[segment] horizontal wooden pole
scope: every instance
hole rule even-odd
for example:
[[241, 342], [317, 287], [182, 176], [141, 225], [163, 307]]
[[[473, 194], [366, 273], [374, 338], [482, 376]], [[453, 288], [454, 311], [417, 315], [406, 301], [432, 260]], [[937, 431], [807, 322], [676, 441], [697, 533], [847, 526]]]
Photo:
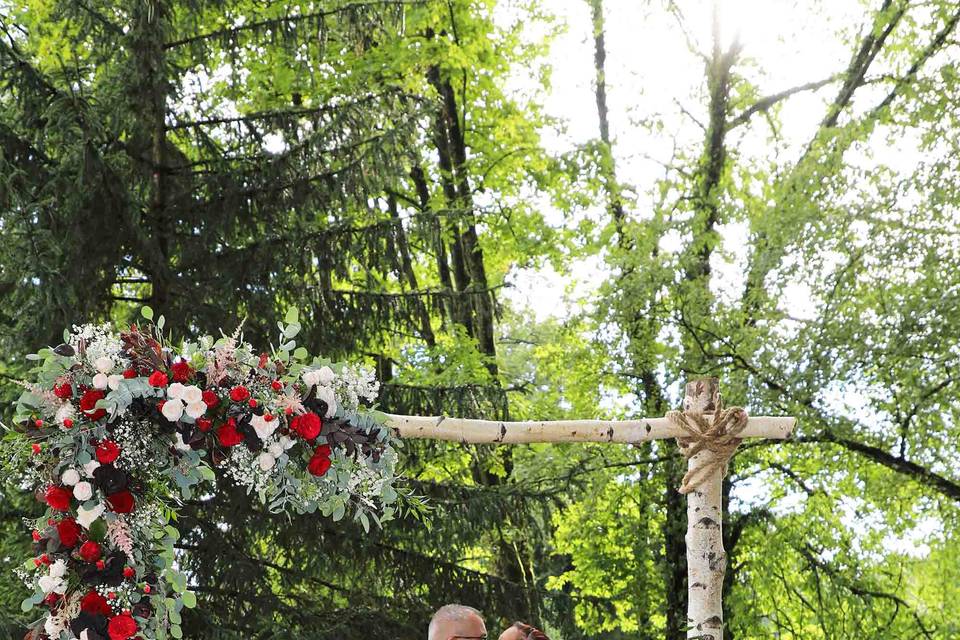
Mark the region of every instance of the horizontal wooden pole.
[[[601, 420], [531, 421], [514, 422], [456, 418], [441, 416], [413, 416], [388, 414], [387, 425], [395, 429], [402, 438], [425, 438], [479, 444], [501, 444], [568, 442], [596, 442], [633, 443], [658, 439], [676, 438], [687, 434], [665, 417], [618, 421]], [[797, 421], [794, 417], [750, 417], [741, 437], [783, 439], [790, 437]]]

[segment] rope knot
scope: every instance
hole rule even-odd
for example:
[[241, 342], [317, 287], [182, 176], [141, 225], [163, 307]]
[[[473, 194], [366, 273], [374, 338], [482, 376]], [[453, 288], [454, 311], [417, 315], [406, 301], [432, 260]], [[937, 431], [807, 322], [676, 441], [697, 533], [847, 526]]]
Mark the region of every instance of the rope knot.
[[737, 437], [747, 425], [747, 412], [739, 407], [723, 408], [719, 405], [711, 421], [703, 413], [688, 411], [669, 411], [666, 417], [688, 435], [676, 438], [681, 452], [687, 460], [704, 451], [708, 451], [714, 454], [696, 466], [689, 468], [682, 481], [679, 491], [683, 495], [692, 492], [700, 486], [717, 471], [726, 476], [728, 462], [743, 439]]

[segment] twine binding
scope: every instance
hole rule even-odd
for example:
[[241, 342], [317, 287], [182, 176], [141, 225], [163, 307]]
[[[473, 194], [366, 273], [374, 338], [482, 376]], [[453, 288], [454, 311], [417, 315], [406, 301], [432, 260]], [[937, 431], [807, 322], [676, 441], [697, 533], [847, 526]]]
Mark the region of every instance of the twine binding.
[[742, 439], [737, 437], [746, 426], [748, 417], [746, 411], [740, 407], [725, 409], [719, 404], [711, 422], [704, 413], [689, 411], [669, 411], [666, 417], [689, 435], [676, 438], [683, 456], [688, 460], [699, 453], [709, 451], [716, 454], [695, 467], [689, 468], [683, 479], [679, 490], [680, 494], [687, 494], [697, 489], [718, 470], [723, 478], [726, 474], [729, 461]]

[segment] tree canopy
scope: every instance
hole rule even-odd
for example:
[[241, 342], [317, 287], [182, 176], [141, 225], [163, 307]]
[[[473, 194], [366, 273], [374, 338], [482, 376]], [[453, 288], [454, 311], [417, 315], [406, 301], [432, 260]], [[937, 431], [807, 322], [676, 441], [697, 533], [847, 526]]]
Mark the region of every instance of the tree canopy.
[[[658, 55], [690, 73], [690, 87], [648, 85], [638, 94], [615, 82], [624, 6], [594, 0], [558, 5], [527, 0], [343, 0], [262, 3], [245, 0], [12, 0], [0, 6], [0, 337], [4, 398], [15, 397], [25, 354], [57, 342], [65, 325], [103, 319], [133, 321], [142, 303], [162, 311], [175, 332], [188, 336], [242, 325], [253, 342], [268, 343], [285, 308], [300, 308], [308, 348], [331, 358], [369, 361], [383, 382], [379, 406], [392, 412], [542, 419], [660, 415], [677, 404], [686, 378], [719, 375], [727, 401], [757, 413], [796, 415], [800, 426], [792, 442], [742, 445], [724, 485], [729, 569], [724, 587], [728, 638], [953, 638], [957, 632], [960, 477], [956, 399], [960, 316], [957, 30], [960, 14], [955, 2], [895, 0], [793, 3], [816, 20], [825, 43], [843, 53], [842, 64], [815, 78], [798, 58], [791, 78], [729, 31], [723, 11], [664, 0], [640, 7], [636, 48], [670, 45]], [[434, 509], [367, 534], [353, 525], [271, 515], [254, 509], [232, 489], [185, 505], [178, 554], [205, 615], [183, 619], [189, 638], [393, 638], [422, 636], [432, 610], [458, 600], [485, 611], [489, 630], [515, 619], [532, 620], [558, 638], [676, 638], [686, 628], [685, 507], [676, 491], [684, 464], [672, 442], [629, 447], [542, 445], [498, 449], [418, 442], [403, 448], [403, 473]], [[557, 149], [564, 123], [548, 109], [563, 31], [586, 34], [592, 110], [580, 116], [596, 134]], [[38, 508], [9, 477], [3, 487], [0, 568], [27, 553], [20, 519]], [[553, 314], [525, 306], [511, 291], [528, 272], [551, 273], [572, 291]], [[1, 580], [0, 623], [11, 638], [21, 627], [19, 584]]]

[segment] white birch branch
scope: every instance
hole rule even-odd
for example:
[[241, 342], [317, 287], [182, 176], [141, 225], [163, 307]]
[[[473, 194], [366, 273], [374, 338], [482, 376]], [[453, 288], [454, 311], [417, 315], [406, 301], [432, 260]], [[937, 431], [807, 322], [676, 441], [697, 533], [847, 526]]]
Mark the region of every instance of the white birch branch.
[[[652, 440], [681, 437], [687, 434], [666, 418], [648, 418], [621, 421], [603, 420], [526, 421], [515, 422], [456, 418], [442, 416], [426, 417], [388, 414], [387, 425], [395, 430], [403, 438], [426, 438], [477, 444], [503, 444], [573, 442], [633, 443]], [[741, 438], [787, 439], [792, 434], [796, 421], [794, 417], [749, 417]]]

